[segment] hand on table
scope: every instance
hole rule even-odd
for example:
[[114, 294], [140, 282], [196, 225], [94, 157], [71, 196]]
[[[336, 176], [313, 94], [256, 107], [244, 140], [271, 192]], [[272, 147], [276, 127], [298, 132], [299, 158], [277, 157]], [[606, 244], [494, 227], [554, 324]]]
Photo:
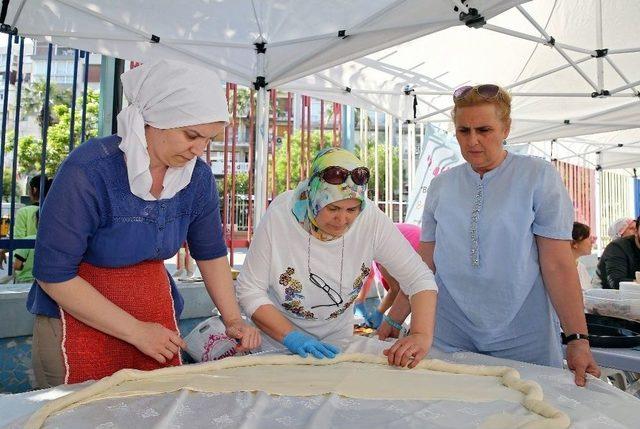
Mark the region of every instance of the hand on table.
[[414, 368], [428, 353], [431, 347], [433, 340], [432, 335], [414, 333], [397, 341], [389, 348], [384, 350], [383, 354], [387, 356], [389, 365], [404, 367]]
[[340, 349], [332, 344], [322, 342], [311, 336], [298, 331], [292, 331], [283, 338], [283, 343], [290, 351], [299, 355], [305, 359], [309, 353], [316, 358], [321, 359], [325, 357], [329, 358], [333, 358], [340, 353]]
[[179, 352], [181, 348], [186, 348], [186, 344], [179, 334], [166, 328], [162, 324], [151, 322], [144, 322], [140, 321], [133, 334], [133, 337], [130, 343], [143, 353], [163, 364], [172, 359]]
[[249, 325], [241, 319], [235, 319], [225, 323], [226, 331], [226, 335], [239, 341], [239, 345], [235, 347], [237, 352], [242, 352], [257, 348], [261, 345], [261, 338], [260, 331], [255, 327]]
[[601, 372], [597, 364], [592, 355], [588, 341], [584, 339], [571, 341], [567, 346], [566, 353], [568, 368], [574, 372], [575, 385], [583, 387], [586, 385], [586, 372], [598, 378], [600, 377]]

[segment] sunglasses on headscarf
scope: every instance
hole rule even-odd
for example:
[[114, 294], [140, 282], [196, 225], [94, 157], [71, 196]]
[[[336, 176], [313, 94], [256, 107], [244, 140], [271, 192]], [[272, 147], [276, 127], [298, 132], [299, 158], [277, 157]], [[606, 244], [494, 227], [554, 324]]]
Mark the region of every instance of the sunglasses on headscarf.
[[370, 176], [369, 168], [363, 167], [357, 167], [350, 171], [340, 166], [330, 166], [314, 174], [311, 178], [315, 177], [319, 177], [326, 182], [333, 185], [339, 185], [345, 183], [349, 176], [355, 184], [361, 186], [367, 184]]
[[463, 86], [459, 88], [454, 91], [453, 96], [454, 101], [458, 101], [463, 99], [467, 97], [473, 90], [481, 97], [486, 100], [490, 100], [497, 97], [500, 93], [500, 87], [496, 85], [492, 84], [483, 84], [476, 86]]

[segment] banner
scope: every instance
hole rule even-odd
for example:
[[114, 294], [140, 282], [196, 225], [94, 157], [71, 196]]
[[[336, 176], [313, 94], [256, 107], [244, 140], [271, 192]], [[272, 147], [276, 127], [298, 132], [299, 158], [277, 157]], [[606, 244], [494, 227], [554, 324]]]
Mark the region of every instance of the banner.
[[428, 123], [425, 129], [425, 141], [416, 170], [413, 189], [410, 190], [407, 213], [404, 222], [420, 226], [425, 200], [429, 185], [432, 179], [447, 170], [455, 166], [465, 162], [461, 155], [458, 144], [454, 136]]

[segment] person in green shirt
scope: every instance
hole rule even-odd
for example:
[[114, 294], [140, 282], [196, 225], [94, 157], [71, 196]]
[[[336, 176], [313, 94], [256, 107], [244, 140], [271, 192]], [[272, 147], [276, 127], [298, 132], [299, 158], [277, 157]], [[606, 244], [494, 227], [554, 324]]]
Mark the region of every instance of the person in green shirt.
[[[35, 235], [37, 231], [37, 225], [36, 214], [39, 209], [40, 195], [40, 175], [36, 175], [28, 182], [28, 191], [32, 206], [31, 205], [20, 208], [16, 213], [15, 219], [14, 238], [27, 238], [28, 236]], [[44, 195], [45, 197], [51, 185], [52, 179], [47, 178], [45, 174], [44, 181], [45, 179]]]
[[[14, 263], [13, 267], [15, 271], [15, 283], [32, 283], [34, 279], [32, 272], [34, 261], [34, 248], [28, 249], [17, 249], [14, 253]], [[27, 239], [35, 239], [36, 235], [34, 234], [23, 238]], [[37, 217], [38, 212], [36, 212], [36, 219]]]
[[[28, 185], [28, 192], [32, 205], [23, 207], [17, 210], [14, 221], [14, 230], [13, 239], [24, 239], [35, 238], [37, 231], [37, 215], [39, 210], [40, 194], [40, 175], [36, 175], [29, 180]], [[44, 178], [45, 182], [44, 195], [45, 197], [51, 185], [52, 180], [45, 175]], [[16, 249], [15, 254], [27, 255], [29, 250], [33, 253], [33, 249]], [[0, 257], [0, 269], [2, 265], [6, 260], [6, 250], [2, 250]], [[18, 281], [16, 276], [16, 283]], [[29, 273], [30, 276], [30, 268]]]

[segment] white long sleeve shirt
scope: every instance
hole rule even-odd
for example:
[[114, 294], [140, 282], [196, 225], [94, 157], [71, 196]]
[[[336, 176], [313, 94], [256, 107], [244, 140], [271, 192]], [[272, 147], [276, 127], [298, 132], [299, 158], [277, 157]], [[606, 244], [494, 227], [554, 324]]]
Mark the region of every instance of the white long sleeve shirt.
[[321, 241], [310, 235], [297, 221], [291, 211], [293, 191], [288, 191], [274, 199], [256, 231], [239, 277], [236, 290], [240, 304], [247, 316], [251, 316], [260, 306], [270, 304], [275, 306], [295, 327], [323, 340], [336, 341], [352, 336], [353, 324], [353, 310], [351, 306], [370, 271], [371, 264], [374, 259], [386, 268], [398, 281], [403, 292], [410, 296], [424, 290], [437, 290], [433, 274], [407, 241], [389, 219], [368, 199], [363, 210], [343, 237], [330, 241]]

